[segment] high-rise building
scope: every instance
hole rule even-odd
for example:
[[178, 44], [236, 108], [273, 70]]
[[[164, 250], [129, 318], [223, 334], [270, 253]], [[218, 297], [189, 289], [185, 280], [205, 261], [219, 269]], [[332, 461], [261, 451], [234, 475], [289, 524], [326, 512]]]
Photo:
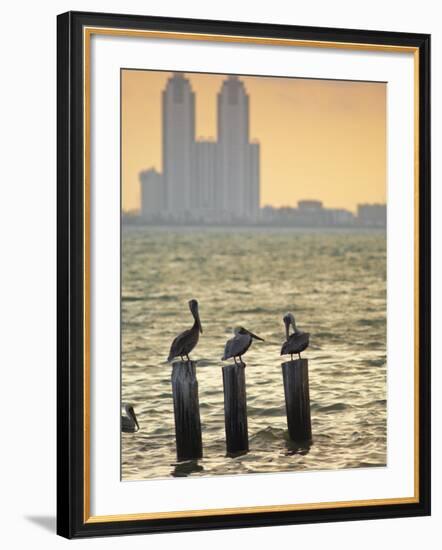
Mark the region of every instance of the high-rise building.
[[209, 139], [195, 140], [195, 95], [187, 78], [181, 73], [175, 73], [168, 80], [162, 95], [163, 121], [163, 172], [161, 184], [157, 185], [159, 174], [153, 170], [140, 173], [142, 192], [142, 214], [145, 219], [153, 219], [152, 204], [155, 204], [156, 219], [178, 223], [187, 222], [221, 223], [232, 222], [250, 223], [258, 220], [260, 201], [260, 143], [249, 141], [249, 97], [243, 84], [237, 76], [228, 76], [223, 83], [217, 98], [218, 114], [217, 140]]
[[175, 73], [168, 81], [162, 97], [163, 119], [163, 171], [165, 186], [165, 212], [168, 219], [179, 221], [184, 221], [189, 218], [192, 209], [191, 198], [193, 158], [195, 135], [195, 96], [188, 79], [181, 73]]
[[139, 176], [141, 185], [141, 217], [146, 221], [152, 221], [161, 219], [164, 213], [165, 205], [164, 184], [162, 175], [153, 168], [140, 172]]
[[357, 220], [359, 225], [368, 226], [386, 227], [386, 218], [387, 214], [386, 209], [386, 204], [358, 204], [357, 209]]
[[194, 166], [191, 197], [192, 207], [192, 218], [197, 221], [209, 222], [214, 221], [218, 221], [219, 217], [216, 204], [217, 164], [217, 143], [213, 140], [200, 139], [194, 143]]
[[260, 208], [260, 144], [257, 142], [251, 142], [248, 146], [248, 169], [247, 192], [245, 204], [246, 215], [249, 220], [254, 222], [258, 220]]
[[301, 211], [319, 211], [323, 209], [323, 205], [322, 201], [314, 200], [304, 200], [306, 199], [298, 201], [298, 209]]
[[223, 83], [217, 98], [218, 106], [218, 161], [217, 206], [232, 220], [251, 221], [257, 217], [259, 205], [259, 145], [249, 143], [249, 97], [243, 84], [237, 76], [230, 75]]

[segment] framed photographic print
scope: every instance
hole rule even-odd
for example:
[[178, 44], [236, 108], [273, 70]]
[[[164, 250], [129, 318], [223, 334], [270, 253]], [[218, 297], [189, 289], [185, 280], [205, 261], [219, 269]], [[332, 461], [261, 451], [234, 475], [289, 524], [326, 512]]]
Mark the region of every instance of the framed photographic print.
[[66, 538], [427, 515], [430, 509], [430, 36], [417, 34], [72, 12], [58, 16], [58, 533]]

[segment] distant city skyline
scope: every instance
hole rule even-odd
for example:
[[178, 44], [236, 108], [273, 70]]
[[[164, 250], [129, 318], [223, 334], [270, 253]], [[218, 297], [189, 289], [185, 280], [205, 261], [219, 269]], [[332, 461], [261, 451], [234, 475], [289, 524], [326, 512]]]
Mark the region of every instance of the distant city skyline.
[[141, 198], [141, 215], [146, 222], [155, 221], [177, 223], [229, 223], [233, 222], [252, 223], [258, 221], [260, 184], [259, 171], [259, 143], [250, 143], [249, 130], [249, 97], [241, 80], [235, 76], [226, 77], [216, 97], [218, 115], [216, 140], [197, 139], [195, 135], [195, 105], [197, 98], [189, 80], [181, 71], [170, 77], [162, 94], [162, 172], [152, 169], [140, 172]]
[[[260, 185], [258, 193], [259, 206], [294, 207], [299, 200], [311, 199], [322, 201], [326, 207], [348, 209], [355, 213], [359, 203], [386, 203], [386, 115], [385, 84], [241, 76], [240, 81], [247, 97], [247, 141], [257, 138], [261, 146], [257, 152]], [[160, 173], [166, 165], [162, 150], [166, 136], [162, 110], [162, 94], [173, 73], [150, 71], [123, 70], [122, 75], [122, 187], [123, 211], [140, 210], [139, 173], [151, 168]], [[200, 143], [201, 170], [213, 146], [212, 142], [218, 139], [219, 109], [216, 98], [229, 75], [185, 74], [192, 91], [195, 127], [191, 130]], [[190, 187], [189, 175], [184, 176], [183, 190]], [[199, 138], [203, 128], [206, 138]]]

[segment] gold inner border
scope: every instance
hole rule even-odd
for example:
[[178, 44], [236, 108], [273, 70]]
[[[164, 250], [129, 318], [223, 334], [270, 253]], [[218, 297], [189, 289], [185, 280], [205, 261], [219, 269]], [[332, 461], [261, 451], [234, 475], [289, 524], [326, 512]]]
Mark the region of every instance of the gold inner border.
[[[415, 503], [419, 501], [419, 207], [419, 49], [415, 47], [389, 45], [271, 38], [197, 33], [120, 29], [101, 27], [83, 27], [84, 83], [84, 239], [84, 453], [84, 522], [89, 523], [199, 517], [220, 515], [328, 509]], [[280, 505], [192, 510], [95, 516], [91, 516], [90, 505], [90, 361], [90, 100], [90, 74], [91, 38], [93, 34], [100, 35], [220, 42], [228, 42], [280, 46], [326, 48], [373, 51], [414, 54], [414, 339], [415, 343], [414, 354], [414, 495], [410, 497]]]

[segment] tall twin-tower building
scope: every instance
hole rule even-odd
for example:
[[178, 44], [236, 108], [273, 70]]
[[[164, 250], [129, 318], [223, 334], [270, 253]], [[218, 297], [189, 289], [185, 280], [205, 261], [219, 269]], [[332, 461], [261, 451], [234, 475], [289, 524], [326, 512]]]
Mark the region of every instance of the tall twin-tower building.
[[162, 97], [163, 174], [151, 169], [140, 173], [141, 191], [141, 214], [146, 221], [156, 221], [217, 223], [236, 222], [254, 222], [258, 219], [260, 200], [260, 158], [259, 143], [250, 141], [249, 130], [249, 97], [241, 80], [235, 76], [230, 76], [223, 82], [217, 97], [217, 140], [195, 139], [195, 94], [188, 79], [181, 73], [175, 73], [168, 81]]

